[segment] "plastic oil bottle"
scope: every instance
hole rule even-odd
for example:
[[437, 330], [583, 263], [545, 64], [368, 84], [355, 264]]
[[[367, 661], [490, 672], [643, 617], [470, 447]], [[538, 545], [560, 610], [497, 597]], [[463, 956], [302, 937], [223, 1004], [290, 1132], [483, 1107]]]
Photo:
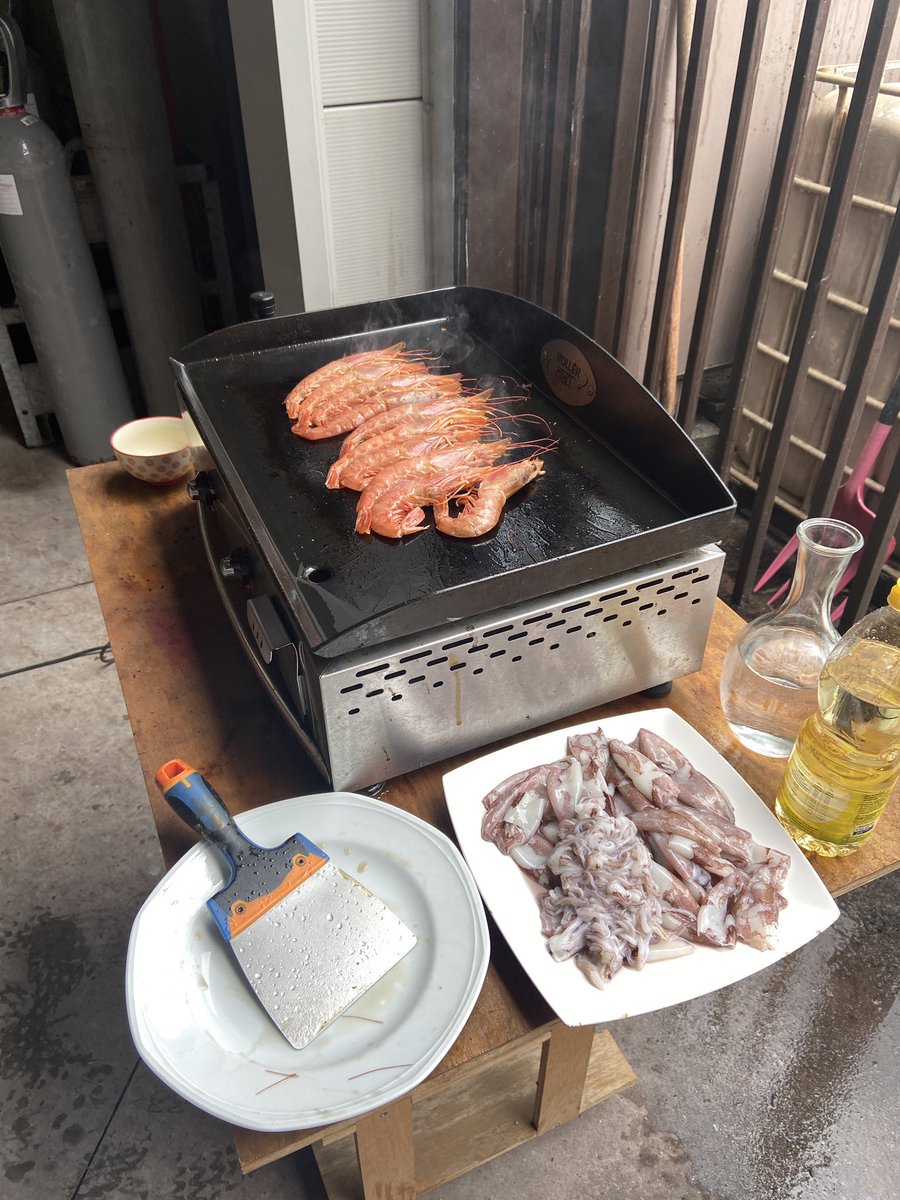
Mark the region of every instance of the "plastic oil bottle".
[[829, 857], [853, 853], [871, 834], [900, 774], [900, 579], [888, 596], [888, 605], [860, 620], [838, 643], [823, 665], [818, 684], [818, 711], [803, 722], [776, 800], [776, 816], [803, 849]]

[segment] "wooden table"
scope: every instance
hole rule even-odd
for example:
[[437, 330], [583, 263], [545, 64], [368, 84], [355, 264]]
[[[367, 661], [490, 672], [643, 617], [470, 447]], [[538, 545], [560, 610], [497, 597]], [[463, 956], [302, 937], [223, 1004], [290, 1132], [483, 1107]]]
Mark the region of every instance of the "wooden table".
[[[238, 812], [290, 796], [323, 791], [323, 783], [280, 718], [240, 648], [217, 595], [201, 545], [196, 513], [182, 486], [156, 490], [133, 479], [114, 463], [69, 471], [69, 481], [114, 655], [165, 863], [169, 867], [193, 844], [192, 835], [161, 799], [153, 779], [159, 765], [177, 755], [198, 766], [214, 780], [226, 780], [231, 807]], [[491, 963], [480, 998], [455, 1045], [429, 1078], [402, 1099], [380, 1111], [335, 1125], [284, 1135], [232, 1129], [242, 1170], [247, 1172], [312, 1144], [330, 1197], [414, 1197], [569, 1119], [634, 1082], [634, 1074], [608, 1031], [563, 1026], [553, 1015], [494, 929]], [[684, 716], [738, 771], [771, 807], [785, 765], [747, 752], [734, 740], [719, 708], [718, 683], [722, 657], [743, 620], [717, 601], [702, 671], [676, 681], [670, 696], [663, 702], [632, 696], [559, 722], [556, 727], [662, 704]], [[871, 843], [853, 856], [837, 860], [813, 859], [815, 869], [836, 896], [900, 866], [900, 813], [895, 803], [886, 812]], [[484, 748], [390, 781], [379, 798], [413, 813], [453, 836], [440, 783], [444, 771], [484, 752]]]

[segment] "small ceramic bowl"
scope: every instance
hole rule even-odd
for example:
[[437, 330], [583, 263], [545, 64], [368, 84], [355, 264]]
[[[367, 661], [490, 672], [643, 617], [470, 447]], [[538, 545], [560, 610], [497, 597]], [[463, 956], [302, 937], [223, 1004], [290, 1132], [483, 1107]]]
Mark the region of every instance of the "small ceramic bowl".
[[120, 427], [111, 435], [110, 443], [118, 461], [133, 476], [150, 484], [165, 485], [182, 478], [191, 468], [191, 458], [185, 427], [181, 417], [151, 417], [130, 422]]

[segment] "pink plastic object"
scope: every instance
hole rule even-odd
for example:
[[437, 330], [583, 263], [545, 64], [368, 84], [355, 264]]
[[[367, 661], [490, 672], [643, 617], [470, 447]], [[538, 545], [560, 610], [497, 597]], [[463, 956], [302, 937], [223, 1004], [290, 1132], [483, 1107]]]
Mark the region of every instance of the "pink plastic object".
[[[875, 513], [865, 505], [865, 491], [866, 481], [893, 427], [900, 404], [900, 381], [898, 381], [870, 433], [858, 461], [851, 474], [836, 494], [831, 516], [855, 527], [865, 538], [874, 522]], [[796, 534], [792, 536], [762, 575], [753, 589], [757, 593], [796, 552], [798, 545]], [[845, 571], [836, 589], [836, 595], [847, 587], [857, 573], [859, 557], [858, 552]], [[777, 602], [790, 585], [788, 579], [769, 600], [769, 605]], [[832, 620], [837, 620], [843, 611], [846, 599], [832, 613]], [[892, 538], [885, 557], [890, 557], [896, 543]]]

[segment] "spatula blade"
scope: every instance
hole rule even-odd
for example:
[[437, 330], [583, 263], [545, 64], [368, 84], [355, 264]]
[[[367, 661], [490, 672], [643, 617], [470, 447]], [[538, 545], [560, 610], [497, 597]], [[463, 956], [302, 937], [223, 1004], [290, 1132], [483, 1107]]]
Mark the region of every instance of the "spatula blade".
[[416, 945], [416, 937], [394, 913], [356, 881], [329, 862], [231, 941], [232, 947], [253, 991], [293, 1047], [303, 1048], [398, 963]]

